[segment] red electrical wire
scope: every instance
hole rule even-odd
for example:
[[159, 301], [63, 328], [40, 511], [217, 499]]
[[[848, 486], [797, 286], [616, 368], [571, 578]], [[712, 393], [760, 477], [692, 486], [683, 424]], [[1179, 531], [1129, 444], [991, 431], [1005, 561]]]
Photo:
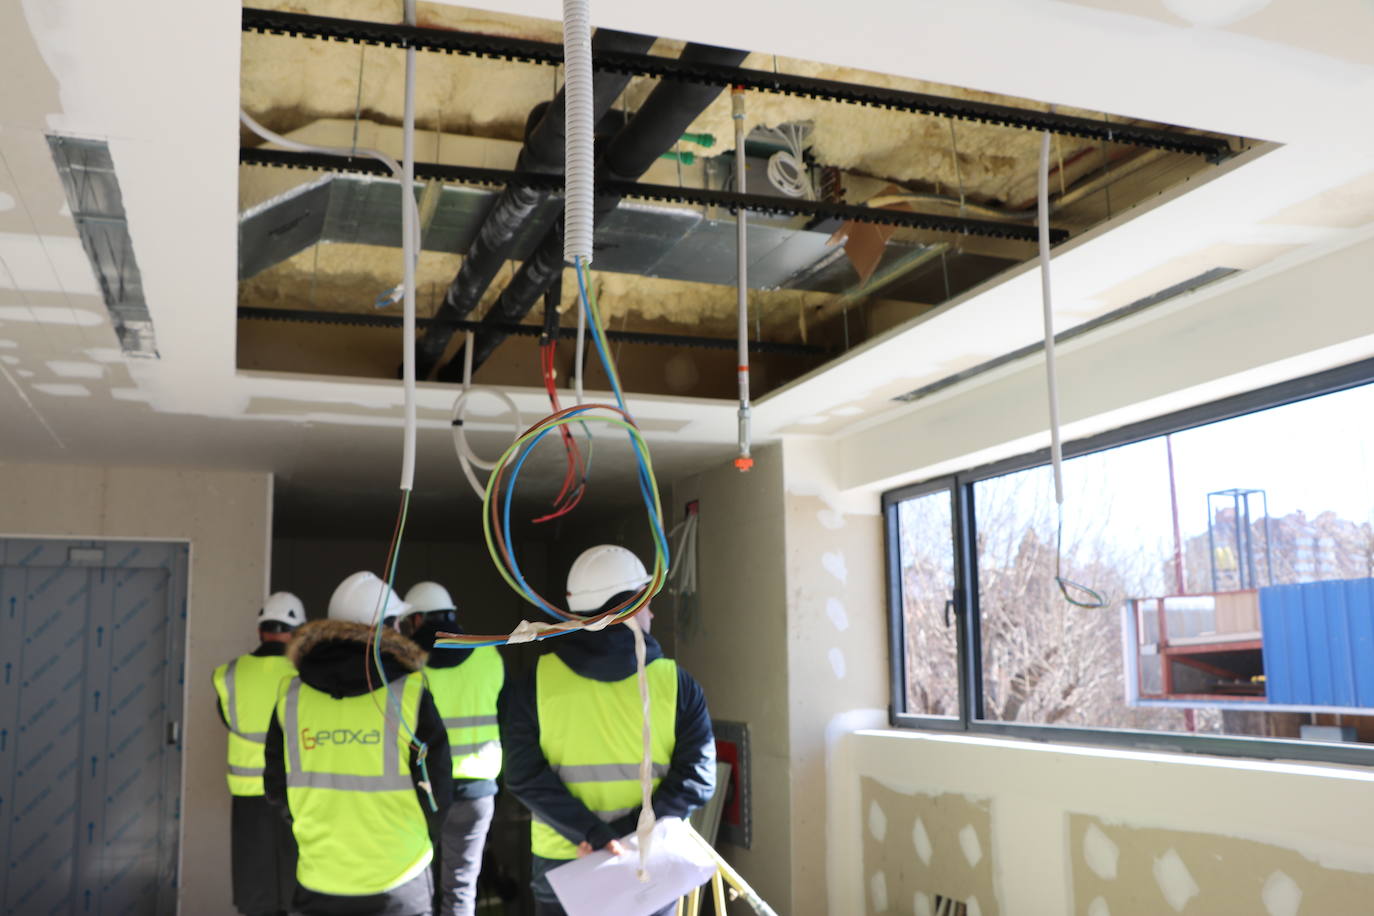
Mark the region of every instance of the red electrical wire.
[[[535, 525], [560, 518], [573, 510], [580, 502], [586, 490], [586, 479], [585, 465], [574, 435], [567, 427], [563, 426], [560, 430], [567, 456], [567, 466], [562, 486], [554, 501], [554, 511], [532, 521]], [[558, 397], [555, 378], [556, 340], [542, 342], [540, 351], [541, 372], [554, 414], [558, 414], [562, 409]]]

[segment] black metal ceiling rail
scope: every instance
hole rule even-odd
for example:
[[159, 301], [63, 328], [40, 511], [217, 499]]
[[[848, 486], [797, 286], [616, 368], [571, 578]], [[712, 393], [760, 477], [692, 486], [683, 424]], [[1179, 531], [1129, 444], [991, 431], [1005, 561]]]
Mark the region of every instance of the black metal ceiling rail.
[[[716, 206], [732, 210], [742, 205], [748, 211], [775, 215], [801, 215], [964, 235], [1007, 239], [1035, 243], [1038, 238], [1035, 225], [849, 205], [776, 196], [628, 182], [605, 181], [597, 190], [640, 199], [697, 206]], [[526, 186], [561, 192], [563, 186], [562, 176], [538, 173], [416, 162], [416, 178], [495, 187]], [[245, 164], [313, 170], [367, 173], [390, 176], [385, 166], [371, 159], [245, 147], [240, 149], [240, 161]], [[1050, 234], [1053, 245], [1064, 241], [1070, 236], [1066, 230], [1052, 228]]]
[[[402, 328], [402, 318], [398, 315], [369, 313], [357, 313], [241, 306], [236, 310], [239, 320], [265, 320], [388, 328]], [[642, 332], [635, 332], [607, 329], [604, 333], [609, 340], [627, 343], [702, 349], [733, 350], [739, 345], [736, 339]], [[465, 331], [496, 331], [519, 336], [539, 337], [543, 332], [542, 324], [532, 325], [514, 323], [485, 324], [480, 320], [449, 320], [419, 317], [416, 321], [419, 328], [442, 325]], [[820, 357], [833, 355], [836, 350], [815, 345], [762, 341], [749, 341], [750, 352], [797, 356]], [[576, 336], [576, 328], [561, 328], [558, 332], [560, 339], [570, 339]]]
[[[1201, 156], [1214, 163], [1232, 154], [1228, 140], [1171, 129], [1119, 123], [1022, 108], [744, 68], [722, 67], [644, 54], [597, 54], [592, 63], [597, 70], [725, 86], [737, 85], [756, 90], [1000, 125]], [[248, 31], [388, 46], [542, 64], [562, 64], [562, 48], [558, 44], [461, 32], [247, 8], [243, 10], [242, 29]]]

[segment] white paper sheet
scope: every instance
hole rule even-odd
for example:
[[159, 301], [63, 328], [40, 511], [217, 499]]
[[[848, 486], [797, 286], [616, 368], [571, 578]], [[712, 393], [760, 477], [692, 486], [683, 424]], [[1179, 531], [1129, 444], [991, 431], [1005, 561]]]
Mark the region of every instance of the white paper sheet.
[[627, 852], [618, 858], [601, 850], [547, 872], [552, 888], [569, 916], [648, 916], [709, 880], [715, 869], [714, 863], [680, 818], [667, 818], [656, 821], [647, 864], [649, 880], [641, 883], [638, 876], [638, 842], [634, 833], [620, 840]]

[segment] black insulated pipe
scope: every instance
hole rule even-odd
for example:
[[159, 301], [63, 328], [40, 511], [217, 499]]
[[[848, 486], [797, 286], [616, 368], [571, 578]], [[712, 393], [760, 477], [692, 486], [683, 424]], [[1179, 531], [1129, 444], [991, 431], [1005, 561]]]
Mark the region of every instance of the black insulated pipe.
[[[663, 79], [623, 129], [612, 138], [598, 162], [597, 185], [607, 181], [634, 182], [650, 168], [661, 155], [671, 149], [691, 123], [722, 93], [721, 87]], [[477, 330], [474, 339], [473, 366], [475, 371], [509, 335], [495, 326], [521, 321], [550, 287], [561, 281], [563, 262], [561, 221], [551, 228], [482, 320], [489, 328]], [[743, 62], [749, 52], [706, 45], [688, 44], [678, 59], [684, 62], [733, 67]], [[598, 223], [615, 210], [624, 196], [617, 193], [597, 194], [594, 215]], [[438, 381], [461, 381], [463, 360], [461, 352], [438, 372]]]
[[[551, 195], [550, 191], [526, 187], [507, 186], [490, 209], [469, 249], [458, 272], [445, 294], [436, 317], [461, 319], [474, 309], [504, 263], [511, 258], [519, 231]], [[526, 140], [517, 162], [517, 170], [562, 175], [564, 168], [566, 118], [564, 93], [561, 89], [552, 101], [535, 107], [531, 118], [542, 109], [542, 115], [526, 132]], [[653, 45], [654, 37], [599, 28], [592, 37], [592, 53], [644, 53]], [[453, 334], [453, 328], [435, 324], [417, 342], [417, 377], [426, 379], [438, 363]], [[594, 118], [600, 119], [611, 107], [632, 78], [628, 75], [597, 72], [593, 81]]]

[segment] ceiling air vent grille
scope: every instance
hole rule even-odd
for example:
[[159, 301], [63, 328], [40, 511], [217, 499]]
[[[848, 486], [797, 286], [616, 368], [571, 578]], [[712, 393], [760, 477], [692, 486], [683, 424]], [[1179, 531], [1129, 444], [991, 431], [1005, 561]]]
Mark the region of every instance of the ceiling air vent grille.
[[117, 336], [125, 355], [147, 358], [158, 358], [155, 338], [122, 202], [122, 196], [107, 143], [97, 140], [49, 135], [48, 141], [78, 232], [99, 284]]
[[[1237, 273], [1236, 268], [1216, 267], [1166, 288], [1055, 335], [1055, 344], [1060, 344], [1108, 324], [1115, 322], [1179, 296]], [[1026, 346], [895, 397], [894, 402], [913, 402], [1011, 362], [1039, 353], [1044, 349], [1043, 341]]]

